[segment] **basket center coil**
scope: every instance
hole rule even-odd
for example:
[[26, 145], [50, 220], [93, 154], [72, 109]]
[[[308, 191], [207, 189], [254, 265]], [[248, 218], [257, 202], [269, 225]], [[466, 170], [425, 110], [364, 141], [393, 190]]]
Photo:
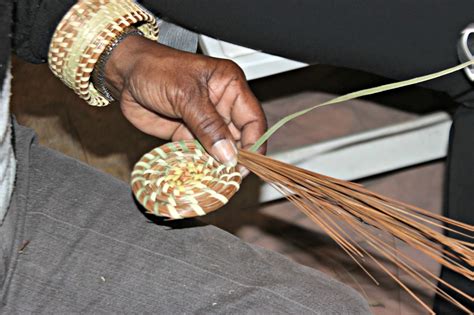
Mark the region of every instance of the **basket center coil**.
[[227, 167], [217, 161], [208, 154], [197, 141], [189, 140], [169, 143], [154, 149], [142, 157], [136, 164], [132, 173], [132, 189], [137, 199], [146, 209], [148, 213], [172, 219], [178, 219], [190, 217], [201, 216], [218, 209], [225, 204], [240, 189], [241, 175], [234, 167]]

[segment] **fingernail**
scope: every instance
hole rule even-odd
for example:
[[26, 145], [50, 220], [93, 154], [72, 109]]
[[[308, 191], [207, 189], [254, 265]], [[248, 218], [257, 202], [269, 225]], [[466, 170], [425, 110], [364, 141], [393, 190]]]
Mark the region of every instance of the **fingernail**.
[[237, 149], [232, 141], [225, 139], [224, 139], [215, 143], [211, 149], [213, 154], [219, 161], [227, 166], [235, 167], [237, 164]]

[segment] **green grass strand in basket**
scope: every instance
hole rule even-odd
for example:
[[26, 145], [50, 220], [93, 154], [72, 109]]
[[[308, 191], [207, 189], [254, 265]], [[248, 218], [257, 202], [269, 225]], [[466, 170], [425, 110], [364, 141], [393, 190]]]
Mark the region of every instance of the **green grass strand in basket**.
[[270, 128], [267, 131], [248, 151], [256, 152], [260, 147], [264, 143], [280, 128], [288, 122], [313, 110], [327, 105], [339, 103], [358, 98], [404, 87], [428, 81], [447, 75], [465, 68], [474, 65], [474, 60], [437, 72], [407, 80], [379, 86], [358, 91], [343, 95], [322, 103], [294, 113], [283, 118]]

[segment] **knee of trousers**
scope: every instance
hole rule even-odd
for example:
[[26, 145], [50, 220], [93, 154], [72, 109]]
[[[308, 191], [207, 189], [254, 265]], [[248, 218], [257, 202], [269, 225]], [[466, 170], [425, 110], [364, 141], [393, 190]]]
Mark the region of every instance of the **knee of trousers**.
[[341, 291], [333, 293], [336, 295], [335, 301], [337, 301], [332, 309], [330, 310], [331, 314], [371, 314], [370, 309], [368, 303], [358, 292], [353, 289], [349, 287], [345, 286]]

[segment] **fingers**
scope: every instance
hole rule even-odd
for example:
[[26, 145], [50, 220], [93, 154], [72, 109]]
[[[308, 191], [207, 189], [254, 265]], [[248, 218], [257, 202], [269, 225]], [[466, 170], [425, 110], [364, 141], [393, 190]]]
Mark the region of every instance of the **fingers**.
[[171, 139], [172, 141], [189, 140], [195, 139], [195, 138], [191, 131], [183, 124], [181, 124], [176, 130], [172, 136]]
[[234, 125], [235, 124], [231, 122], [227, 125], [233, 137], [233, 138], [237, 144], [238, 147], [241, 147], [241, 141], [240, 143], [241, 137], [241, 133], [239, 129]]
[[[267, 128], [266, 118], [260, 104], [249, 88], [245, 81], [244, 84], [239, 88], [230, 113], [231, 125], [239, 131], [240, 139], [239, 143], [242, 149], [248, 149], [263, 135]], [[239, 165], [238, 170], [244, 178], [250, 173], [249, 170], [241, 165]], [[265, 142], [258, 150], [258, 153], [265, 154], [267, 146]]]
[[195, 106], [188, 106], [189, 109], [183, 112], [183, 120], [187, 126], [183, 126], [182, 122], [164, 118], [134, 102], [126, 101], [122, 99], [121, 106], [124, 115], [135, 127], [144, 132], [162, 139], [182, 140], [187, 139], [194, 139], [193, 134], [197, 137], [206, 150], [211, 154], [219, 161], [229, 166], [235, 166], [237, 163], [237, 151], [232, 134], [222, 118], [216, 110], [214, 106], [207, 97], [202, 97], [200, 103]]
[[[240, 131], [241, 135], [241, 144], [243, 149], [248, 149], [263, 135], [267, 128], [266, 117], [260, 104], [249, 88], [243, 88], [235, 100], [235, 102], [231, 114], [231, 120]], [[266, 154], [266, 143], [260, 147], [258, 151], [262, 154]]]
[[235, 166], [237, 163], [237, 151], [233, 136], [223, 118], [218, 112], [208, 97], [207, 93], [203, 93], [198, 104], [193, 105], [189, 104], [186, 108], [182, 110], [182, 118], [186, 125], [201, 143], [207, 151], [222, 163], [228, 166]]
[[[142, 76], [147, 76], [148, 71], [146, 67], [137, 67], [122, 94], [121, 100], [123, 113], [137, 128], [149, 134], [165, 139], [188, 139], [194, 137], [198, 139], [207, 151], [219, 161], [227, 165], [235, 166], [237, 162], [237, 154], [236, 141], [242, 148], [248, 148], [257, 141], [266, 129], [265, 117], [259, 103], [248, 87], [241, 69], [233, 62], [204, 57], [177, 54], [167, 57], [173, 64], [172, 70], [166, 67], [169, 62], [161, 64], [161, 76], [152, 79], [142, 80]], [[265, 153], [265, 145], [259, 151]], [[174, 121], [172, 118], [183, 119]]]
[[134, 102], [129, 102], [122, 99], [121, 108], [124, 115], [135, 127], [143, 132], [161, 139], [170, 139], [182, 124], [181, 122], [161, 117], [156, 113], [149, 110]]
[[[240, 97], [236, 99], [236, 103], [233, 108], [232, 113], [232, 120], [236, 126], [236, 127], [240, 129], [241, 136], [240, 141], [242, 149], [249, 149], [265, 132], [267, 128], [267, 124], [264, 113], [259, 103], [253, 94], [249, 90], [249, 94], [245, 93]], [[247, 168], [240, 166], [238, 170], [245, 179], [250, 172]], [[262, 154], [265, 154], [267, 150], [267, 143], [265, 142], [257, 151]]]
[[[234, 63], [227, 61], [222, 61], [223, 66], [219, 67], [221, 71], [215, 71], [208, 84], [210, 98], [216, 105], [217, 110], [228, 124], [230, 126], [235, 126], [236, 131], [231, 129], [234, 139], [239, 140], [242, 148], [247, 149], [251, 146], [262, 136], [266, 129], [266, 121], [265, 116], [260, 104], [250, 89], [247, 83], [244, 75], [240, 68]], [[263, 154], [266, 152], [266, 145], [263, 145], [258, 151]]]
[[161, 139], [171, 139], [172, 141], [187, 140], [192, 140], [194, 137], [190, 130], [180, 121], [163, 117], [145, 108], [138, 104], [131, 102], [130, 103], [122, 102], [121, 106], [124, 116], [136, 127], [143, 132]]

